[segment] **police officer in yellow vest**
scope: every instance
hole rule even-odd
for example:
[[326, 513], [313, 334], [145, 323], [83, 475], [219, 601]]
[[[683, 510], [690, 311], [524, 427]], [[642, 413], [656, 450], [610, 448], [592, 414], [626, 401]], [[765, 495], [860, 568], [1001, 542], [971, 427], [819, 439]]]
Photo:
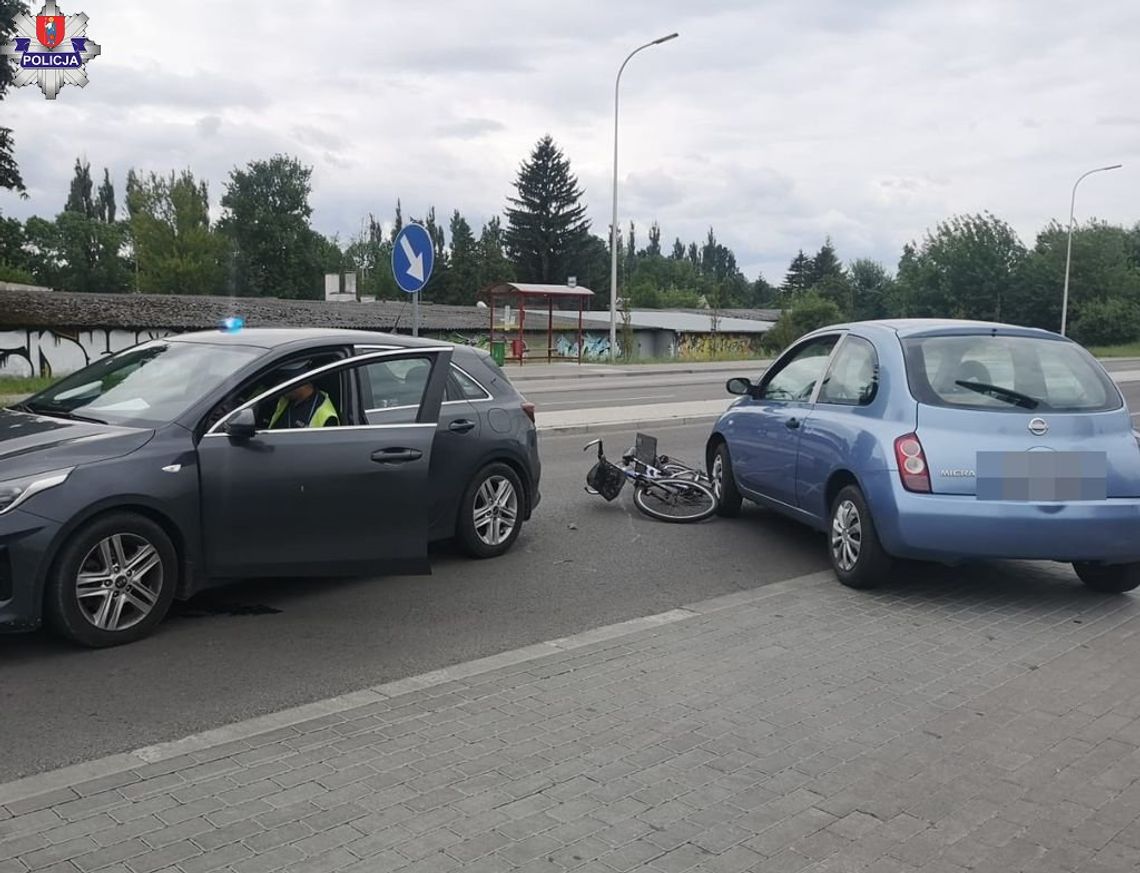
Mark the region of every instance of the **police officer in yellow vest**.
[[[304, 381], [293, 386], [278, 402], [269, 424], [269, 429], [325, 427], [339, 425], [339, 417], [336, 407], [326, 392], [319, 390], [309, 381]], [[303, 368], [297, 367], [280, 374], [284, 380], [303, 372]]]

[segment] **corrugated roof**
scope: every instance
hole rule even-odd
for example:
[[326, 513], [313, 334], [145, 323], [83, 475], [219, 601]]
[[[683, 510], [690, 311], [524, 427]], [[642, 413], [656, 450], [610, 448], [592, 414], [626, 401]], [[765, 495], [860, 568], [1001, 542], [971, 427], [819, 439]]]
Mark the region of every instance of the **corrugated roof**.
[[485, 299], [491, 292], [500, 295], [512, 294], [526, 296], [561, 298], [592, 298], [595, 292], [583, 286], [505, 282], [499, 282], [484, 287], [480, 293], [481, 299]]
[[[262, 298], [132, 294], [82, 294], [0, 285], [0, 328], [131, 329], [164, 329], [182, 331], [215, 328], [224, 317], [241, 316], [249, 327], [318, 327], [410, 332], [413, 313], [411, 300], [385, 300], [368, 303], [350, 303]], [[420, 305], [421, 331], [483, 333], [489, 328], [490, 312], [485, 308], [424, 303]], [[595, 330], [608, 327], [608, 321], [585, 326]], [[527, 325], [536, 331], [540, 325]]]

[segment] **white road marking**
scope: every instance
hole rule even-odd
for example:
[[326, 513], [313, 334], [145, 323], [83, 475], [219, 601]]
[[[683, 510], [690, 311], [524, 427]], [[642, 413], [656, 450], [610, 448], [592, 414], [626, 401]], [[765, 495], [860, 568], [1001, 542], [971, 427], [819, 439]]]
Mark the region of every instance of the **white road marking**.
[[[642, 400], [657, 400], [670, 398], [671, 394], [657, 394], [653, 395], [648, 395], [614, 398], [615, 403], [623, 404], [628, 402]], [[534, 402], [542, 407], [571, 406], [581, 402], [579, 401], [564, 401], [544, 402], [538, 400]]]

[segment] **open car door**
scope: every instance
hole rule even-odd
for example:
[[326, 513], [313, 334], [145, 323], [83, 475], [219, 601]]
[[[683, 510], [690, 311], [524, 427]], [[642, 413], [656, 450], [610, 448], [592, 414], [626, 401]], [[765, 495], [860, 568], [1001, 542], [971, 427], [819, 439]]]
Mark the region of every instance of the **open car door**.
[[[262, 393], [220, 420], [203, 436], [198, 447], [203, 541], [208, 573], [213, 576], [266, 576], [359, 575], [383, 572], [430, 573], [427, 551], [430, 493], [428, 471], [451, 355], [449, 346], [377, 352], [327, 364]], [[364, 417], [359, 392], [361, 369], [381, 361], [404, 361], [431, 368], [414, 409], [401, 423], [368, 424]], [[272, 403], [288, 389], [307, 382], [342, 385], [338, 425], [315, 428], [262, 429], [252, 413], [259, 404]]]

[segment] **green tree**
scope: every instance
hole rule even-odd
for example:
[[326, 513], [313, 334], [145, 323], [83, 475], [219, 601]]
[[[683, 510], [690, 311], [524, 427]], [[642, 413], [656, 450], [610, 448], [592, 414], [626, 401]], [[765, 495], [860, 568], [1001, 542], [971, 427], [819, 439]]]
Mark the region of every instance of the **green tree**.
[[[97, 208], [89, 162], [77, 159], [65, 208], [52, 223], [40, 218], [29, 219], [25, 226], [27, 248], [31, 251], [30, 265], [36, 280], [42, 284], [68, 291], [117, 293], [129, 288], [129, 266], [124, 256], [127, 240], [125, 224], [114, 220], [115, 209], [102, 203]], [[105, 172], [107, 191], [102, 197], [114, 201], [113, 188], [110, 184], [109, 173]]]
[[525, 281], [554, 284], [564, 283], [568, 276], [582, 273], [578, 268], [589, 231], [586, 208], [581, 202], [583, 192], [571, 171], [569, 162], [548, 134], [537, 143], [529, 159], [521, 165], [515, 184], [517, 195], [508, 199], [511, 205], [507, 210], [506, 248], [520, 278]]
[[807, 268], [806, 284], [808, 288], [820, 286], [828, 280], [845, 277], [845, 272], [842, 265], [837, 256], [830, 237], [828, 237], [818, 253], [811, 259]]
[[784, 281], [779, 290], [784, 294], [796, 294], [805, 292], [810, 288], [813, 269], [812, 263], [801, 248], [791, 262]]
[[89, 218], [77, 212], [64, 210], [53, 223], [37, 217], [30, 218], [25, 225], [28, 247], [32, 252], [33, 275], [38, 283], [65, 291], [115, 293], [128, 290], [130, 281], [129, 265], [122, 255], [127, 235], [123, 223], [108, 223]]
[[459, 211], [455, 210], [450, 220], [449, 229], [451, 239], [448, 260], [449, 267], [447, 281], [438, 298], [439, 302], [464, 305], [474, 305], [480, 285], [480, 268], [478, 244], [469, 224]]
[[670, 257], [672, 260], [679, 261], [683, 260], [686, 255], [686, 249], [680, 238], [676, 237]]
[[1001, 321], [1005, 313], [1004, 305], [1016, 296], [1018, 275], [1026, 256], [1025, 248], [1010, 225], [988, 213], [974, 215], [956, 216], [939, 224], [933, 233], [928, 233], [921, 246], [904, 252], [898, 275], [909, 315], [923, 317], [952, 317]]
[[115, 222], [117, 209], [114, 187], [109, 174], [109, 170], [104, 168], [104, 180], [100, 186], [94, 206], [95, 217], [104, 222], [111, 224]]
[[775, 304], [777, 299], [777, 291], [761, 274], [752, 284], [750, 305], [754, 307], [764, 308], [769, 307]]
[[89, 162], [76, 158], [75, 169], [64, 211], [80, 214], [90, 219], [97, 216], [93, 196], [93, 183], [91, 175]]
[[304, 166], [295, 158], [278, 154], [267, 160], [253, 160], [243, 169], [232, 169], [221, 203], [225, 211], [218, 227], [233, 246], [233, 268], [231, 278], [231, 294], [293, 298], [319, 298], [323, 296], [321, 254], [318, 237], [309, 226], [310, 215], [311, 167]]
[[[14, 141], [11, 128], [0, 125], [0, 189], [15, 190], [22, 197], [26, 197], [25, 186], [14, 153]], [[0, 0], [0, 45], [7, 43], [15, 36], [15, 18], [29, 13], [27, 5], [21, 0]], [[6, 57], [0, 60], [0, 102], [2, 102], [6, 93], [13, 80], [16, 68]]]
[[[1068, 319], [1071, 324], [1081, 317], [1083, 307], [1088, 304], [1118, 299], [1140, 303], [1140, 265], [1134, 253], [1132, 233], [1124, 228], [1093, 221], [1074, 229], [1070, 273], [1070, 305]], [[1068, 232], [1066, 227], [1053, 221], [1038, 234], [1034, 247], [1022, 263], [1014, 295], [1007, 309], [1007, 320], [1052, 330], [1060, 329]]]
[[762, 344], [767, 351], [774, 353], [781, 351], [789, 346], [798, 338], [814, 330], [843, 321], [843, 314], [835, 302], [813, 292], [807, 292], [797, 298], [791, 306], [783, 310], [776, 324], [764, 336]]
[[649, 232], [649, 244], [646, 250], [646, 254], [652, 258], [659, 257], [662, 255], [661, 242], [661, 230], [658, 223], [654, 221], [651, 226]]
[[217, 295], [224, 292], [228, 257], [228, 241], [210, 225], [207, 183], [197, 180], [189, 170], [163, 177], [152, 173], [143, 180], [132, 169], [128, 175], [127, 193], [128, 221], [135, 252], [138, 290], [148, 293]]
[[1088, 301], [1082, 305], [1079, 316], [1073, 325], [1072, 334], [1073, 338], [1087, 346], [1126, 344], [1140, 339], [1140, 304], [1119, 297], [1106, 299]]
[[478, 277], [477, 284], [480, 288], [495, 282], [510, 282], [516, 278], [514, 265], [506, 255], [505, 231], [500, 220], [497, 216], [490, 219], [482, 228], [477, 246]]
[[854, 320], [880, 319], [888, 316], [892, 305], [894, 280], [883, 265], [875, 261], [863, 258], [852, 262], [848, 271], [851, 296], [849, 315]]
[[0, 267], [12, 273], [20, 271], [22, 275], [31, 275], [26, 272], [30, 266], [27, 252], [25, 251], [26, 237], [24, 226], [21, 222], [13, 218], [5, 218], [0, 215]]

